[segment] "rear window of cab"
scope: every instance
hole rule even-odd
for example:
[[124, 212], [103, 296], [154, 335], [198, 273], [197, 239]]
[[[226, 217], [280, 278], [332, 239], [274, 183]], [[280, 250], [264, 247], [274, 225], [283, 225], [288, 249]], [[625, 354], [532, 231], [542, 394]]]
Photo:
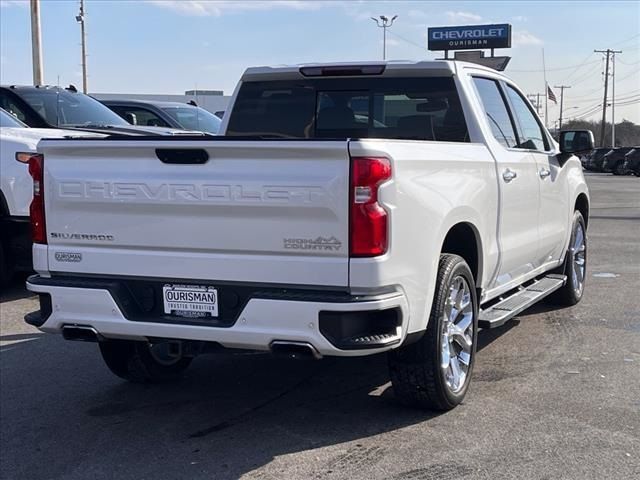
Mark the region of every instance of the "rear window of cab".
[[469, 141], [468, 133], [458, 94], [452, 77], [402, 78], [366, 77], [344, 79], [312, 79], [284, 81], [244, 82], [241, 87], [232, 110], [227, 129], [226, 136], [255, 136], [263, 138], [309, 139], [314, 138], [374, 138], [465, 142]]

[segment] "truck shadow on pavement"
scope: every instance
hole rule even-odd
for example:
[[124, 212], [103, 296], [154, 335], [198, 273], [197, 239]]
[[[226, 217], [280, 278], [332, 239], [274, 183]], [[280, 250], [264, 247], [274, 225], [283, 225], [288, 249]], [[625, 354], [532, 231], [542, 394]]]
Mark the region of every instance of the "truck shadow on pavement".
[[[385, 355], [357, 358], [327, 358], [321, 361], [284, 359], [261, 353], [207, 355], [197, 358], [179, 383], [152, 385], [135, 385], [124, 382], [113, 376], [103, 365], [96, 344], [63, 341], [61, 337], [37, 333], [29, 333], [2, 336], [2, 340], [13, 342], [1, 350], [0, 368], [2, 388], [0, 422], [3, 456], [0, 477], [17, 479], [24, 478], [172, 478], [236, 478], [262, 467], [277, 468], [279, 459], [296, 452], [297, 462], [309, 456], [315, 478], [340, 478], [340, 470], [360, 464], [368, 467], [384, 461], [385, 448], [375, 444], [374, 436], [435, 419], [440, 414], [403, 407], [395, 401], [387, 373]], [[516, 319], [497, 329], [481, 331], [479, 335], [479, 352], [519, 324]], [[463, 404], [454, 415], [465, 414]]]
[[24, 274], [18, 274], [4, 290], [0, 290], [0, 304], [34, 296], [35, 296], [32, 292], [28, 291], [25, 287], [25, 282], [28, 275]]
[[[1, 352], [2, 407], [0, 417], [3, 456], [0, 477], [16, 479], [27, 478], [191, 478], [236, 478], [291, 453], [305, 454], [320, 447], [332, 447], [321, 451], [320, 470], [336, 471], [346, 462], [377, 463], [385, 457], [380, 449], [369, 448], [371, 437], [432, 419], [437, 414], [403, 407], [395, 402], [388, 381], [385, 355], [352, 359], [328, 358], [322, 361], [286, 360], [266, 354], [212, 355], [197, 358], [183, 380], [175, 384], [147, 385], [128, 384], [112, 376], [103, 365], [96, 345], [63, 341], [59, 336], [25, 334], [25, 338], [9, 335], [4, 340], [17, 340]], [[354, 440], [357, 444], [340, 445]]]

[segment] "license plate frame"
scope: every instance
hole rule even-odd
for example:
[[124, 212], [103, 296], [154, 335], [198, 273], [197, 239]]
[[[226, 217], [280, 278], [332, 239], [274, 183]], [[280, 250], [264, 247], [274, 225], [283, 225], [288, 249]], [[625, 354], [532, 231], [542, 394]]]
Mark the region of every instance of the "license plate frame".
[[166, 284], [162, 287], [163, 306], [165, 314], [192, 318], [206, 318], [217, 319], [219, 315], [218, 304], [218, 289], [209, 285]]

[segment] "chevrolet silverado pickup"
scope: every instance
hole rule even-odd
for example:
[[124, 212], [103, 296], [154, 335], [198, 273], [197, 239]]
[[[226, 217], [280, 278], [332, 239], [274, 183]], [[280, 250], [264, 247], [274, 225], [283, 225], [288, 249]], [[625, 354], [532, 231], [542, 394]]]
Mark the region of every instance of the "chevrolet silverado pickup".
[[564, 307], [578, 303], [584, 293], [589, 195], [578, 158], [574, 154], [594, 148], [591, 131], [564, 131], [556, 145], [520, 89], [506, 75], [478, 65], [452, 61], [253, 67], [243, 74], [217, 137], [143, 137], [42, 141], [29, 166], [35, 187], [31, 211], [35, 276], [28, 278], [27, 288], [39, 295], [40, 310], [27, 315], [26, 321], [45, 332], [60, 333], [68, 340], [96, 341], [107, 366], [119, 377], [142, 383], [177, 378], [197, 355], [218, 348], [260, 350], [293, 356], [361, 356], [386, 352], [395, 395], [401, 402], [425, 408], [448, 410], [461, 402], [468, 390], [476, 352], [478, 329], [497, 327], [544, 297]]

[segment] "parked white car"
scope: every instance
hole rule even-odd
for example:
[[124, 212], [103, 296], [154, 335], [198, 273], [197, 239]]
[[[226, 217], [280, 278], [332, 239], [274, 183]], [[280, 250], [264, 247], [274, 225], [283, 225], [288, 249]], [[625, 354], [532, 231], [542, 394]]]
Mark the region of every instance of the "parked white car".
[[398, 399], [427, 408], [449, 409], [460, 403], [467, 392], [475, 359], [478, 329], [496, 327], [545, 297], [565, 306], [579, 302], [584, 292], [589, 194], [576, 153], [593, 148], [593, 135], [587, 131], [563, 132], [558, 147], [519, 88], [503, 74], [474, 64], [446, 61], [255, 68], [245, 71], [223, 122], [221, 138], [51, 140], [41, 141], [31, 169], [36, 189], [46, 186], [34, 199], [34, 275], [26, 285], [40, 296], [41, 309], [25, 319], [45, 332], [62, 333], [67, 339], [98, 341], [105, 363], [116, 375], [134, 381], [157, 381], [175, 377], [210, 345], [310, 356], [363, 356], [388, 351], [391, 381]]
[[103, 135], [67, 130], [43, 128], [29, 128], [12, 115], [0, 108], [0, 247], [0, 288], [7, 283], [15, 270], [32, 270], [31, 254], [32, 246], [29, 218], [29, 206], [32, 200], [33, 182], [29, 175], [27, 162], [30, 155], [36, 153], [37, 144], [42, 138], [90, 136], [101, 138]]

